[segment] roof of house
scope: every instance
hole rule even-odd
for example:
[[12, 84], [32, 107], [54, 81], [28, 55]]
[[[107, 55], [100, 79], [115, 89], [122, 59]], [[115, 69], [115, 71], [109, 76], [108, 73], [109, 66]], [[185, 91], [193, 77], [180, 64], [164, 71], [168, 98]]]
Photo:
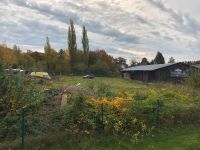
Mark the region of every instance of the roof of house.
[[160, 64], [146, 65], [132, 67], [124, 69], [122, 70], [125, 71], [152, 71], [166, 67], [174, 65], [180, 63], [178, 62], [179, 63], [174, 63], [164, 64]]
[[198, 65], [192, 65], [195, 67], [200, 69], [200, 64], [196, 64]]

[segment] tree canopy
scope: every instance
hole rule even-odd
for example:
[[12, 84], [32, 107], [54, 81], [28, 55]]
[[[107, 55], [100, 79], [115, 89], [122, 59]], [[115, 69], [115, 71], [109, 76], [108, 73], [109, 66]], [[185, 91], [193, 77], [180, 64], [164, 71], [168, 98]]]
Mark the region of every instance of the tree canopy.
[[161, 52], [157, 52], [156, 56], [154, 60], [154, 63], [157, 64], [165, 64], [165, 59], [162, 54]]

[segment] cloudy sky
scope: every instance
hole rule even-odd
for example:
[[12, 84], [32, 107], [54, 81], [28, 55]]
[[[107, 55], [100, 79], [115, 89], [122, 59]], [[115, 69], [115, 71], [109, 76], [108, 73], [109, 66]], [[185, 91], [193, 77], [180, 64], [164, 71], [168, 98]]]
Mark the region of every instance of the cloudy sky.
[[85, 1], [81, 0], [0, 0], [0, 42], [3, 42], [12, 47], [13, 43], [19, 45], [22, 49], [26, 50], [28, 49], [42, 51], [46, 35], [50, 38], [51, 45], [58, 50], [62, 48], [67, 49], [67, 34], [69, 19], [73, 19], [76, 25], [77, 39], [78, 48], [81, 48], [81, 31], [82, 25], [85, 25], [88, 30], [88, 34], [90, 41], [90, 46], [92, 50], [102, 49], [106, 49], [107, 52], [115, 57], [120, 56], [130, 59], [135, 59], [139, 60], [143, 57], [147, 57], [148, 59], [152, 59], [157, 51], [161, 51], [167, 59], [172, 55], [177, 61], [190, 60], [196, 60], [200, 59], [200, 12], [198, 11], [200, 4], [200, 0], [89, 0]]

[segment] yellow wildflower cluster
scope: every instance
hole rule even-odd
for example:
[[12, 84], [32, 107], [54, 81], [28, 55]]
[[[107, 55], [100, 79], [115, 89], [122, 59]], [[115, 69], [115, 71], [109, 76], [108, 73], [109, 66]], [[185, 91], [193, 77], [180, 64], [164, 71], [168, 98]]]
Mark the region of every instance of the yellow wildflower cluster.
[[123, 98], [119, 97], [115, 97], [114, 99], [102, 98], [95, 98], [97, 99], [93, 98], [89, 99], [87, 102], [92, 105], [97, 106], [99, 106], [103, 104], [103, 105], [112, 106], [116, 107], [117, 108], [121, 107], [123, 103]]
[[123, 91], [123, 92], [120, 93], [119, 96], [120, 97], [127, 101], [129, 101], [133, 100], [133, 98], [135, 94], [136, 93], [131, 93], [131, 94]]

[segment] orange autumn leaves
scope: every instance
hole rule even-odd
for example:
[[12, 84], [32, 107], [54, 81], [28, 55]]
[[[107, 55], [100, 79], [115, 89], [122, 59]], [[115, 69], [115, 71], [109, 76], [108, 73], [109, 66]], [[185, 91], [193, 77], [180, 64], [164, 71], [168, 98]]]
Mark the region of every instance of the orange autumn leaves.
[[5, 47], [1, 45], [0, 44], [0, 49], [1, 57], [3, 58], [0, 58], [4, 60], [2, 61], [6, 64], [11, 65], [17, 63], [17, 58], [14, 52], [14, 51], [9, 48]]

